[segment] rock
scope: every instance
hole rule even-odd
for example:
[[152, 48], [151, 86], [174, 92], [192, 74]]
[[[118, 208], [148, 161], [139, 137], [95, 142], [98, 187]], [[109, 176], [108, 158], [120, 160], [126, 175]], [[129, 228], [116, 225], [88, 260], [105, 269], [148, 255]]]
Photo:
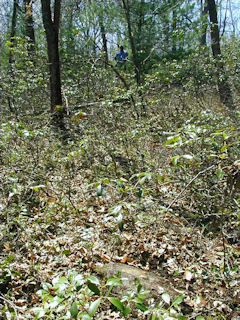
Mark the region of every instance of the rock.
[[139, 280], [145, 290], [149, 290], [152, 297], [158, 297], [164, 292], [168, 293], [173, 299], [182, 292], [176, 290], [170, 280], [160, 276], [155, 273], [151, 271], [145, 271], [141, 269], [136, 267], [118, 263], [110, 263], [108, 264], [97, 264], [94, 268], [97, 273], [109, 278], [116, 275], [120, 272], [123, 283], [123, 289], [126, 290], [136, 288], [135, 279]]

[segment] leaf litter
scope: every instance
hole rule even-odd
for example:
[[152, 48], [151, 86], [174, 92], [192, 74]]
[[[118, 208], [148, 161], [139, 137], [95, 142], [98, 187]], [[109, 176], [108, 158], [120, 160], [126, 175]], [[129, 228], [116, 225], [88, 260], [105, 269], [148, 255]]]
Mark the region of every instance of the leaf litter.
[[[179, 292], [184, 294], [185, 313], [191, 317], [200, 313], [203, 317], [218, 318], [220, 314], [229, 319], [237, 319], [239, 312], [239, 278], [240, 252], [238, 243], [233, 244], [220, 234], [205, 233], [202, 226], [190, 222], [181, 213], [188, 200], [181, 198], [170, 210], [166, 210], [171, 201], [181, 192], [181, 184], [172, 182], [175, 178], [169, 169], [161, 173], [164, 177], [160, 185], [153, 182], [148, 174], [139, 176], [139, 183], [133, 174], [124, 172], [126, 164], [122, 159], [114, 160], [118, 171], [125, 177], [116, 181], [109, 179], [101, 178], [101, 183], [95, 182], [93, 177], [101, 161], [101, 149], [92, 171], [83, 167], [76, 168], [72, 177], [60, 175], [62, 170], [66, 170], [57, 159], [51, 173], [48, 173], [48, 183], [32, 190], [39, 202], [15, 216], [13, 222], [3, 220], [4, 215], [21, 195], [13, 195], [1, 204], [1, 218], [4, 224], [1, 228], [1, 297], [4, 293], [18, 311], [18, 319], [29, 319], [33, 316], [30, 310], [41, 303], [36, 292], [46, 283], [57, 277], [66, 276], [69, 270], [74, 269], [86, 277], [95, 273], [95, 265], [99, 263], [106, 264], [111, 262], [126, 264], [147, 271], [152, 271], [162, 278], [168, 279]], [[122, 319], [120, 314], [111, 310], [106, 311], [100, 308], [96, 319]], [[162, 298], [169, 305], [167, 292]], [[115, 216], [121, 214], [120, 227]], [[169, 159], [168, 151], [165, 158]]]

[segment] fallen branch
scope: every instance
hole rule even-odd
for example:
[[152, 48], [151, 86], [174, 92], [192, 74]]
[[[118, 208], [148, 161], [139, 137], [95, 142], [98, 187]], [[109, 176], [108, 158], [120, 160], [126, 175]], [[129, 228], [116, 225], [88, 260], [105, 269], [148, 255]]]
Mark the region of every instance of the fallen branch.
[[[129, 91], [130, 87], [126, 80], [125, 79], [120, 73], [117, 69], [112, 63], [108, 62], [107, 63], [107, 64], [115, 73], [120, 80], [121, 80], [124, 85], [127, 91], [128, 89]], [[135, 100], [132, 94], [130, 94], [130, 99], [134, 107], [138, 118], [139, 118], [139, 115], [137, 111]]]
[[68, 117], [70, 113], [69, 110], [69, 106], [67, 97], [64, 92], [63, 90], [63, 96], [65, 100], [66, 109], [66, 113]]
[[90, 106], [96, 105], [100, 103], [100, 101], [96, 101], [98, 102], [91, 102], [82, 104], [74, 107], [73, 109], [79, 109]]
[[215, 165], [213, 165], [209, 167], [204, 170], [200, 171], [197, 175], [193, 177], [190, 181], [185, 187], [177, 196], [169, 205], [166, 210], [167, 211], [171, 208], [173, 204], [177, 201], [186, 190], [199, 176], [207, 171], [211, 170]]
[[75, 110], [91, 106], [100, 105], [104, 105], [106, 103], [112, 103], [116, 105], [121, 103], [122, 102], [126, 102], [128, 101], [129, 103], [129, 99], [125, 98], [127, 99], [120, 100], [122, 101], [110, 100], [101, 101], [91, 102], [86, 103], [73, 107], [73, 110]]
[[125, 79], [120, 73], [117, 69], [112, 63], [108, 62], [107, 65], [111, 67], [111, 68], [115, 73], [117, 76], [122, 82], [127, 90], [129, 90], [130, 86], [129, 85], [126, 81]]
[[10, 305], [14, 310], [16, 318], [14, 319], [18, 320], [19, 319], [18, 315], [17, 308], [13, 303], [14, 302], [12, 302], [9, 300], [8, 300], [2, 296], [0, 294], [0, 299], [4, 301], [6, 303]]

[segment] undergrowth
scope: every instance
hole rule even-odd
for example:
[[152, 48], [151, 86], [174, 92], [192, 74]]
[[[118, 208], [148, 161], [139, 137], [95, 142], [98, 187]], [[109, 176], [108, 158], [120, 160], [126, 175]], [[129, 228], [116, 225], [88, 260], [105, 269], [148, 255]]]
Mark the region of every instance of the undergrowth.
[[[47, 113], [40, 113], [34, 118], [35, 106], [21, 113], [19, 109], [4, 113], [0, 129], [1, 170], [0, 235], [1, 262], [0, 267], [0, 306], [3, 319], [90, 319], [197, 319], [236, 319], [239, 312], [239, 286], [240, 158], [239, 115], [236, 111], [234, 120], [226, 114], [213, 93], [203, 97], [196, 96], [193, 90], [187, 90], [187, 86], [179, 87], [179, 83], [158, 82], [159, 74], [155, 74], [155, 81], [151, 76], [143, 87], [126, 92], [119, 87], [95, 99], [96, 103], [88, 105], [78, 101], [76, 90], [73, 94], [72, 101], [84, 104], [71, 109], [65, 119], [67, 133], [52, 126]], [[153, 270], [162, 277], [171, 279], [180, 294], [174, 299], [167, 291], [154, 298], [143, 289], [144, 284], [137, 283], [135, 288], [112, 291], [112, 287], [122, 285], [121, 275], [107, 279], [100, 279], [94, 275], [96, 262], [107, 263], [111, 261], [136, 266], [146, 270]], [[135, 99], [134, 103], [130, 98], [132, 94]]]

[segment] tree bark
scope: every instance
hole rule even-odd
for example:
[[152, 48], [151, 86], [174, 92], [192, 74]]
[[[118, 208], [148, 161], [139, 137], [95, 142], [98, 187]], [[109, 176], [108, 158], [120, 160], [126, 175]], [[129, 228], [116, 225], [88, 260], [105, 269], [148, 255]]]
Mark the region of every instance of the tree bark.
[[141, 0], [140, 4], [139, 5], [139, 11], [137, 27], [138, 27], [137, 38], [137, 42], [138, 46], [140, 46], [141, 48], [142, 42], [142, 36], [144, 21], [144, 8], [145, 0]]
[[[9, 72], [11, 76], [12, 80], [14, 78], [13, 67], [12, 65], [14, 61], [13, 50], [14, 47], [16, 43], [16, 35], [17, 17], [19, 7], [18, 0], [13, 0], [13, 8], [11, 24], [10, 40], [9, 53]], [[14, 97], [13, 99], [12, 95], [9, 95], [7, 99], [10, 112], [13, 112], [14, 110]]]
[[133, 63], [135, 68], [135, 72], [137, 84], [140, 84], [141, 81], [140, 76], [140, 66], [138, 62], [136, 48], [134, 38], [133, 36], [131, 23], [130, 14], [129, 1], [127, 0], [122, 0], [122, 2], [126, 18], [128, 30], [128, 34], [132, 52], [133, 59]]
[[51, 106], [51, 111], [56, 112], [63, 117], [63, 113], [62, 104], [61, 81], [60, 70], [59, 47], [58, 49], [59, 39], [60, 12], [61, 8], [61, 0], [55, 0], [53, 18], [52, 17], [51, 4], [51, 0], [41, 0], [42, 8], [42, 16], [44, 27], [46, 34], [48, 52], [48, 56], [50, 76], [50, 84]]
[[177, 15], [175, 6], [173, 6], [172, 13], [172, 21], [171, 25], [172, 29], [172, 54], [175, 55], [177, 50], [177, 37], [176, 33], [177, 27]]
[[32, 0], [24, 0], [25, 18], [25, 30], [28, 43], [29, 43], [28, 50], [30, 54], [34, 52], [35, 42], [34, 22], [33, 19]]
[[208, 9], [207, 0], [201, 0], [201, 32], [200, 45], [206, 47], [207, 43], [207, 18]]
[[213, 56], [215, 60], [215, 64], [217, 69], [217, 81], [219, 94], [221, 102], [225, 105], [230, 109], [234, 109], [235, 107], [233, 101], [232, 93], [230, 87], [226, 73], [223, 61], [221, 59], [221, 50], [220, 43], [219, 30], [217, 12], [215, 0], [207, 0], [209, 16], [210, 21], [211, 25], [211, 45]]
[[99, 17], [99, 22], [101, 34], [103, 46], [103, 50], [105, 63], [105, 66], [107, 66], [109, 60], [108, 56], [107, 41], [105, 28], [103, 20], [103, 17], [101, 13]]
[[212, 51], [214, 58], [218, 59], [221, 54], [220, 42], [219, 31], [218, 23], [217, 12], [215, 1], [216, 0], [207, 0], [208, 6], [209, 16], [211, 24], [211, 45]]
[[13, 63], [13, 53], [12, 48], [14, 47], [16, 40], [15, 42], [16, 32], [17, 17], [18, 5], [18, 0], [14, 0], [13, 3], [13, 7], [12, 20], [11, 25], [10, 42], [11, 42], [9, 54], [9, 62], [10, 64]]
[[70, 6], [70, 12], [68, 16], [68, 20], [67, 27], [68, 28], [67, 35], [67, 52], [72, 52], [75, 56], [75, 41], [73, 31], [73, 6]]

